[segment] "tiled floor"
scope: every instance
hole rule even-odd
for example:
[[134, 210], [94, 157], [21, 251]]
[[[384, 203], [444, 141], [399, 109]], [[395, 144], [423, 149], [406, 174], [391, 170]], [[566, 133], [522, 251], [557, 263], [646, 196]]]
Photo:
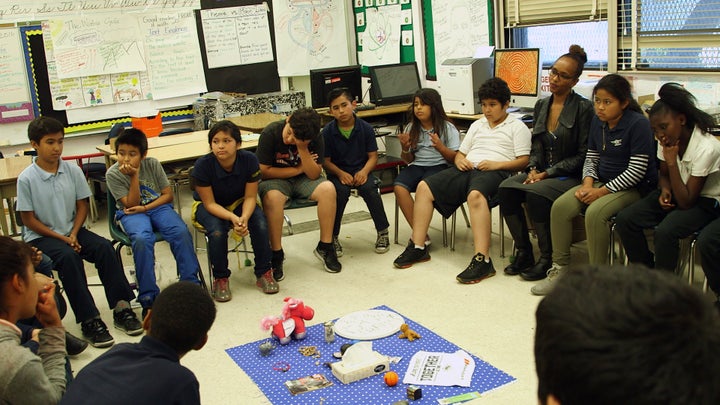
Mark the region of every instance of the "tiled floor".
[[[515, 382], [488, 394], [474, 402], [480, 404], [528, 404], [536, 402], [536, 380], [533, 355], [534, 313], [540, 298], [529, 294], [532, 283], [504, 275], [502, 271], [508, 260], [499, 256], [499, 235], [493, 234], [492, 258], [498, 272], [496, 276], [474, 285], [460, 285], [454, 278], [468, 264], [473, 252], [470, 232], [459, 215], [456, 252], [442, 246], [441, 219], [436, 213], [429, 232], [433, 242], [430, 252], [432, 260], [403, 270], [395, 269], [391, 263], [405, 248], [394, 243], [388, 253], [374, 254], [375, 231], [370, 220], [344, 225], [340, 234], [345, 253], [341, 260], [344, 269], [338, 274], [327, 273], [311, 252], [320, 237], [317, 231], [284, 237], [283, 242], [286, 255], [285, 280], [280, 283], [281, 291], [275, 295], [264, 295], [256, 288], [251, 268], [237, 268], [237, 259], [231, 255], [233, 301], [217, 304], [218, 314], [207, 345], [201, 351], [188, 353], [181, 362], [192, 370], [199, 380], [203, 402], [208, 404], [225, 403], [260, 404], [268, 403], [267, 399], [226, 353], [225, 349], [266, 337], [267, 333], [260, 329], [259, 322], [263, 316], [279, 314], [284, 296], [300, 297], [317, 311], [310, 325], [343, 316], [348, 313], [381, 305], [387, 305], [516, 378]], [[175, 265], [166, 243], [158, 245], [158, 259], [163, 269], [161, 287], [174, 280]], [[71, 361], [76, 372], [104, 351], [91, 347]], [[113, 324], [101, 287], [91, 287], [105, 323]], [[315, 207], [291, 210], [292, 222], [297, 223], [316, 219]], [[99, 222], [90, 225], [92, 230], [107, 236], [106, 214], [103, 209]], [[385, 194], [384, 201], [389, 220], [393, 223], [394, 199], [393, 194]], [[352, 198], [345, 212], [367, 210], [361, 198]], [[183, 190], [183, 216], [189, 224], [191, 196]], [[410, 229], [401, 218], [399, 241], [408, 241]], [[66, 325], [71, 332], [80, 335], [79, 326], [72, 323], [73, 314], [66, 316]], [[134, 342], [138, 340], [113, 330], [117, 342]], [[578, 261], [586, 260], [582, 247], [572, 250]], [[493, 210], [493, 230], [497, 232], [498, 210]], [[91, 282], [97, 279], [93, 266], [87, 266]], [[200, 264], [206, 269], [207, 261], [204, 253], [199, 253]], [[124, 256], [126, 265], [132, 265], [131, 256]], [[508, 238], [506, 250], [509, 255], [511, 242]]]

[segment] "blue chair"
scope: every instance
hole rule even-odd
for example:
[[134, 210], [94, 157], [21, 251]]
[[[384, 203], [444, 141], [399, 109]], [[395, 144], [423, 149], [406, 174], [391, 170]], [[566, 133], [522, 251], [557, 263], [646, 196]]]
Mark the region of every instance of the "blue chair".
[[[123, 266], [121, 251], [123, 247], [131, 248], [132, 243], [129, 237], [120, 227], [115, 217], [116, 207], [116, 200], [109, 189], [107, 193], [108, 211], [108, 223], [110, 235], [112, 239], [110, 243], [115, 247], [116, 257], [121, 266]], [[207, 290], [207, 287], [204, 276], [201, 269], [200, 269], [197, 274], [202, 286]], [[156, 242], [164, 241], [163, 236], [158, 232], [154, 232]], [[131, 287], [137, 288], [136, 284]]]

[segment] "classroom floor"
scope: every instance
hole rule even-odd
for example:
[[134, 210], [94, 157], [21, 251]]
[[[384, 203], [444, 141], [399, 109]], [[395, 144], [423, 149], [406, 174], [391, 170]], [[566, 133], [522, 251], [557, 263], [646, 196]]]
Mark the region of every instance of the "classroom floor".
[[[473, 285], [460, 285], [454, 277], [466, 267], [473, 253], [471, 233], [458, 213], [456, 252], [442, 246], [442, 219], [436, 212], [429, 233], [433, 242], [430, 248], [431, 260], [403, 270], [394, 268], [392, 262], [402, 251], [410, 235], [409, 228], [401, 217], [399, 245], [392, 244], [389, 252], [377, 255], [373, 250], [376, 234], [370, 219], [343, 225], [340, 236], [344, 249], [342, 273], [334, 274], [325, 272], [320, 262], [312, 253], [320, 236], [317, 230], [283, 237], [286, 278], [280, 284], [280, 294], [264, 295], [255, 286], [252, 267], [237, 269], [237, 259], [231, 255], [233, 301], [217, 304], [218, 316], [209, 334], [209, 341], [203, 350], [189, 353], [180, 361], [195, 373], [200, 383], [201, 399], [208, 404], [224, 403], [265, 404], [270, 403], [259, 389], [226, 353], [225, 349], [265, 338], [269, 334], [259, 328], [261, 317], [280, 314], [285, 296], [299, 297], [315, 309], [315, 318], [307, 324], [313, 325], [356, 311], [386, 305], [516, 378], [514, 382], [488, 393], [473, 402], [479, 404], [535, 404], [537, 380], [534, 368], [533, 341], [535, 322], [534, 313], [540, 298], [529, 293], [532, 283], [504, 275], [502, 271], [509, 259], [500, 257], [498, 229], [498, 209], [493, 211], [492, 259], [498, 275]], [[174, 281], [175, 265], [167, 244], [159, 243], [157, 257], [163, 268], [160, 287]], [[85, 352], [71, 359], [75, 373], [105, 350], [89, 347]], [[90, 287], [103, 318], [111, 326], [112, 318], [101, 287]], [[316, 219], [315, 207], [288, 211], [295, 225]], [[386, 193], [383, 198], [393, 238], [394, 196]], [[108, 237], [105, 209], [100, 211], [101, 218], [89, 229]], [[345, 214], [368, 210], [361, 198], [351, 197]], [[191, 196], [186, 188], [181, 194], [184, 220], [189, 223]], [[69, 313], [64, 320], [68, 330], [80, 337], [80, 326], [73, 323], [74, 316]], [[138, 342], [138, 337], [130, 337], [110, 328], [116, 342]], [[588, 259], [581, 243], [573, 252], [574, 261], [582, 262]], [[98, 280], [92, 265], [86, 264], [90, 282]], [[207, 256], [202, 251], [198, 256], [202, 267], [207, 271]], [[511, 241], [506, 231], [506, 255], [510, 255]], [[132, 265], [132, 257], [123, 255], [125, 265]]]

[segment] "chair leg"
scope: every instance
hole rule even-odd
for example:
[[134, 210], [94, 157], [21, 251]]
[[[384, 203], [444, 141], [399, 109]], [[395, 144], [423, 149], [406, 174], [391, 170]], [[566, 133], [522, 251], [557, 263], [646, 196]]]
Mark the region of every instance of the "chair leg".
[[182, 216], [182, 210], [181, 199], [179, 191], [180, 190], [180, 186], [179, 182], [175, 180], [174, 182], [173, 180], [173, 187], [174, 197], [176, 200], [176, 205], [177, 211], [180, 216]]
[[285, 223], [286, 222], [288, 229], [288, 235], [293, 235], [294, 233], [291, 219], [289, 217], [287, 214], [283, 214], [284, 218]]
[[[211, 260], [209, 256], [209, 254], [207, 254], [208, 271], [209, 289], [211, 296], [214, 292], [214, 287], [212, 265]], [[207, 235], [208, 234], [204, 234], [204, 237], [206, 245], [206, 253], [207, 251], [207, 247], [209, 243], [209, 239]]]
[[394, 242], [395, 244], [399, 244], [398, 240], [399, 238], [398, 234], [399, 228], [399, 205], [396, 197], [395, 201], [394, 214], [395, 214], [394, 221]]
[[687, 262], [688, 268], [688, 282], [691, 286], [694, 282], [695, 268], [695, 262], [694, 258], [695, 254], [696, 234], [694, 234], [691, 238], [689, 247], [688, 252]]
[[[451, 220], [450, 242], [450, 247], [451, 251], [455, 251], [456, 229], [456, 213], [455, 211], [452, 215]], [[464, 215], [464, 208], [461, 204], [461, 208]]]
[[505, 231], [504, 218], [500, 210], [499, 212], [499, 226], [500, 248], [500, 256], [501, 258], [505, 258], [505, 236], [504, 238]]

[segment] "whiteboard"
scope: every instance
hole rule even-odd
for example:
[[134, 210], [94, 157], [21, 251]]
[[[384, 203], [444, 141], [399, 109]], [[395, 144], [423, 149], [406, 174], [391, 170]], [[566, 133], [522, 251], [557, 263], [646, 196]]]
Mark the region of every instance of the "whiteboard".
[[456, 0], [452, 1], [432, 1], [432, 12], [436, 66], [440, 65], [447, 59], [473, 56], [477, 47], [489, 45], [488, 11], [487, 0]]
[[277, 56], [278, 72], [280, 76], [299, 76], [308, 75], [310, 69], [343, 66], [351, 64], [351, 53], [354, 54], [354, 47], [348, 45], [348, 40], [351, 36], [348, 27], [348, 17], [346, 13], [346, 8], [351, 2], [340, 0], [286, 0], [273, 2], [273, 14]]

